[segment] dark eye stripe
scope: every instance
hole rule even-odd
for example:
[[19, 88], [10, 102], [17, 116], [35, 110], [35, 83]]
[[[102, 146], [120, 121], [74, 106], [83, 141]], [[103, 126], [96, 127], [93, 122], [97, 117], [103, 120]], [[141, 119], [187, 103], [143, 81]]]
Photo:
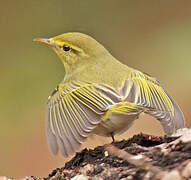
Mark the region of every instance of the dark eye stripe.
[[66, 51], [70, 51], [70, 47], [67, 45], [63, 45], [63, 50]]

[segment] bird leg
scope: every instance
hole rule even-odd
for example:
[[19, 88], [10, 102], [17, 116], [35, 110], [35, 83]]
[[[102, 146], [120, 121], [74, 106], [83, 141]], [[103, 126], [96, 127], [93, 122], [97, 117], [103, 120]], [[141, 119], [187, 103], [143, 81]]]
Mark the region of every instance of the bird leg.
[[114, 133], [112, 132], [110, 133], [112, 140], [112, 142], [115, 142]]

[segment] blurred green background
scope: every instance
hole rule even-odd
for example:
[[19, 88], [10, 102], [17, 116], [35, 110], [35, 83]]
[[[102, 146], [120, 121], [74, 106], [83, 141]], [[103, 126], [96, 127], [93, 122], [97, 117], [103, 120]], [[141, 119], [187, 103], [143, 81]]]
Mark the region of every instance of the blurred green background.
[[[68, 1], [62, 0], [19, 0], [15, 1], [9, 0], [1, 0], [0, 13], [0, 78], [1, 85], [0, 93], [0, 176], [5, 175], [9, 177], [21, 178], [27, 175], [32, 175], [46, 177], [50, 171], [57, 167], [63, 166], [66, 159], [60, 156], [53, 157], [49, 151], [46, 143], [45, 126], [46, 101], [51, 92], [62, 79], [64, 75], [64, 68], [54, 52], [47, 47], [31, 42], [34, 37], [52, 37], [59, 34], [70, 31], [79, 31], [91, 35], [105, 46], [116, 57], [124, 63], [158, 78], [182, 108], [186, 118], [188, 127], [190, 124], [191, 108], [191, 49], [191, 1], [181, 0], [183, 1], [175, 0], [164, 1], [160, 0], [135, 1], [125, 0], [118, 1], [114, 0], [106, 1], [72, 0]], [[126, 138], [140, 132], [150, 133], [156, 135], [162, 135], [163, 133], [159, 123], [151, 117], [144, 115], [141, 119], [137, 120], [134, 126], [126, 133], [118, 137], [119, 139]], [[93, 145], [90, 140], [86, 142], [84, 146], [91, 147], [112, 141], [111, 139], [96, 137], [91, 137], [95, 139]]]

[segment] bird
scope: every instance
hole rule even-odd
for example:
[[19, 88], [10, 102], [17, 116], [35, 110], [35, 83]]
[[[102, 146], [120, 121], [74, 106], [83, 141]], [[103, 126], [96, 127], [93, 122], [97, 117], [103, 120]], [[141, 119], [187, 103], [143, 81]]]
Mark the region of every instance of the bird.
[[181, 110], [177, 104], [156, 78], [133, 68], [129, 67], [118, 60], [102, 45], [91, 36], [78, 32], [68, 32], [51, 38], [37, 38], [33, 41], [48, 45], [57, 54], [64, 65], [65, 75], [63, 79], [48, 98], [47, 119], [47, 125], [46, 130], [48, 145], [54, 155], [60, 151], [63, 156], [67, 157], [72, 155], [80, 150], [81, 145], [91, 134], [95, 134], [106, 137], [112, 137], [113, 141], [116, 134], [121, 134], [130, 128], [135, 120], [139, 118], [140, 114], [145, 113], [150, 115], [159, 121], [166, 135], [171, 135], [178, 129], [185, 128], [184, 116]]

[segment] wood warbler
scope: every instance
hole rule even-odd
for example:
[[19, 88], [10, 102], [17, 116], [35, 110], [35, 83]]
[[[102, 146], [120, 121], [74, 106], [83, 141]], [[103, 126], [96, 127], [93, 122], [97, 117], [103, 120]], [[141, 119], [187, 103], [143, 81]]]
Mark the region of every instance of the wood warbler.
[[67, 33], [48, 39], [38, 38], [33, 40], [47, 45], [55, 51], [63, 63], [65, 68], [65, 77], [53, 92], [48, 100], [47, 127], [47, 137], [49, 146], [53, 154], [57, 154], [59, 149], [65, 158], [66, 157], [78, 151], [81, 145], [91, 132], [92, 133], [104, 136], [110, 136], [114, 139], [114, 135], [126, 131], [139, 116], [143, 112], [149, 114], [159, 120], [163, 128], [165, 133], [169, 135], [173, 133], [175, 129], [179, 129], [184, 127], [184, 119], [183, 114], [178, 106], [172, 98], [164, 89], [156, 79], [148, 75], [127, 66], [121, 63], [108, 52], [103, 46], [90, 36], [80, 33], [74, 32], [72, 33]]

